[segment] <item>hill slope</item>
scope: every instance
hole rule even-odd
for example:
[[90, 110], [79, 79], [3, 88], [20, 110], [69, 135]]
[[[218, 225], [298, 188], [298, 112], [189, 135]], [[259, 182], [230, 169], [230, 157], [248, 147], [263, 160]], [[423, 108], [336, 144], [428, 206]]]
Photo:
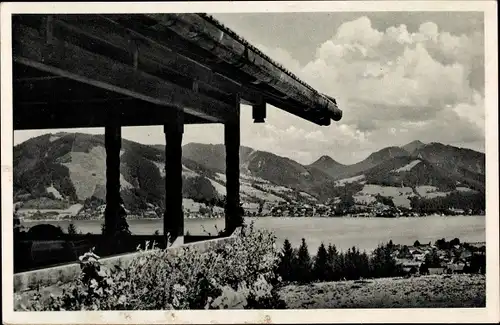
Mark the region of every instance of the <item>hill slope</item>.
[[[408, 208], [414, 205], [416, 200], [433, 200], [451, 197], [459, 209], [461, 201], [470, 201], [471, 195], [484, 196], [485, 173], [485, 158], [483, 153], [435, 143], [426, 144], [416, 141], [402, 147], [389, 147], [375, 152], [362, 161], [351, 165], [342, 165], [326, 155], [309, 165], [303, 165], [291, 159], [246, 147], [240, 148], [241, 195], [243, 204], [291, 202], [336, 202], [348, 199], [355, 204], [368, 206], [382, 202]], [[58, 133], [36, 137], [14, 147], [14, 200], [39, 204], [42, 197], [44, 206], [57, 205], [67, 208], [72, 204], [92, 201], [105, 202], [105, 153], [103, 136], [77, 133]], [[165, 182], [164, 157], [164, 145], [145, 145], [123, 139], [122, 145], [120, 171], [121, 193], [125, 206], [132, 211], [138, 212], [148, 209], [163, 210]], [[225, 145], [211, 145], [192, 143], [183, 146], [183, 197], [205, 204], [209, 203], [222, 206], [225, 193]]]

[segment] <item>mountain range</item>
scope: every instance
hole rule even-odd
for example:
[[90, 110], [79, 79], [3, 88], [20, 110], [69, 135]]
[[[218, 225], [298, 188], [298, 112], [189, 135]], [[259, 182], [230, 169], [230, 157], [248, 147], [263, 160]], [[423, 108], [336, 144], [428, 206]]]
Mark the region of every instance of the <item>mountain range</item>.
[[[437, 143], [425, 143], [415, 141], [401, 147], [387, 147], [373, 153], [364, 160], [350, 165], [342, 164], [325, 155], [309, 165], [303, 165], [289, 158], [242, 146], [240, 150], [241, 194], [242, 202], [246, 204], [290, 202], [297, 201], [308, 203], [317, 202], [334, 202], [349, 193], [357, 205], [369, 205], [383, 197], [388, 198], [397, 206], [410, 208], [415, 200], [426, 201], [453, 196], [458, 209], [462, 202], [471, 202], [470, 196], [484, 197], [485, 187], [485, 153]], [[42, 200], [45, 208], [64, 202], [69, 205], [77, 203], [86, 204], [90, 201], [105, 201], [105, 153], [103, 136], [78, 133], [58, 133], [44, 135], [30, 139], [14, 147], [14, 202], [22, 202], [27, 206], [41, 208]], [[163, 210], [165, 179], [163, 145], [146, 145], [123, 139], [122, 144], [120, 169], [121, 193], [126, 209], [137, 212], [152, 207]], [[221, 144], [210, 144], [190, 143], [183, 146], [183, 195], [189, 204], [199, 203], [221, 205], [225, 194], [225, 147]]]

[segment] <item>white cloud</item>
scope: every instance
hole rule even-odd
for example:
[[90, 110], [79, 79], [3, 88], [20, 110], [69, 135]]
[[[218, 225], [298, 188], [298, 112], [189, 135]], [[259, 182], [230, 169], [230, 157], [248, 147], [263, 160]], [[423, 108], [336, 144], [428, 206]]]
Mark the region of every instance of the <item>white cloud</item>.
[[[435, 22], [429, 21], [424, 23], [414, 32], [410, 32], [406, 25], [391, 26], [383, 30], [376, 30], [367, 16], [346, 22], [331, 32], [332, 37], [316, 47], [314, 57], [302, 64], [284, 49], [254, 44], [265, 53], [320, 91], [335, 97], [344, 114], [342, 120], [327, 127], [321, 127], [272, 107], [268, 106], [266, 124], [252, 124], [251, 109], [242, 106], [242, 123], [241, 138], [242, 144], [290, 157], [307, 164], [325, 153], [342, 162], [349, 163], [361, 160], [373, 151], [392, 145], [401, 145], [417, 139], [426, 142], [437, 141], [447, 143], [484, 147], [485, 110], [484, 103], [484, 36], [481, 31], [460, 35], [441, 30]], [[190, 126], [185, 129], [184, 142], [222, 143], [223, 139], [223, 126], [205, 126]], [[162, 128], [152, 129], [144, 140], [145, 129], [123, 131], [123, 136], [147, 143], [164, 143]]]
[[272, 136], [279, 151], [293, 147], [302, 152], [309, 150], [312, 156], [326, 153], [338, 158], [337, 152], [345, 152], [339, 159], [352, 160], [348, 157], [353, 150], [379, 149], [385, 146], [401, 144], [415, 140], [461, 143], [484, 141], [484, 99], [480, 68], [484, 68], [482, 34], [460, 35], [440, 31], [438, 25], [431, 21], [421, 24], [417, 32], [410, 33], [405, 25], [392, 26], [383, 31], [375, 30], [366, 16], [341, 25], [330, 39], [318, 46], [315, 58], [303, 66], [283, 49], [262, 49], [271, 57], [284, 65], [320, 91], [335, 97], [344, 113], [342, 121], [326, 128], [311, 127], [308, 123], [284, 113], [267, 136]]

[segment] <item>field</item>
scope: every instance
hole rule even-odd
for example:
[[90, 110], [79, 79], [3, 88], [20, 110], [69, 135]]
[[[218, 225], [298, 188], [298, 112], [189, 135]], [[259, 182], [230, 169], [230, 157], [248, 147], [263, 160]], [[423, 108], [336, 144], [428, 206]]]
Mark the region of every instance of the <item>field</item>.
[[382, 196], [387, 197], [391, 197], [395, 205], [401, 207], [410, 208], [410, 200], [407, 198], [415, 196], [412, 187], [402, 187], [384, 186], [369, 184], [363, 186], [363, 190], [357, 193], [354, 197], [357, 203], [365, 204], [369, 204], [375, 202], [375, 196], [380, 194]]
[[339, 308], [450, 308], [485, 307], [486, 297], [486, 281], [484, 275], [466, 275], [436, 275], [408, 278], [386, 278], [371, 280], [350, 281], [319, 283], [300, 286], [296, 285], [290, 285], [281, 289], [280, 294], [290, 308], [298, 309]]

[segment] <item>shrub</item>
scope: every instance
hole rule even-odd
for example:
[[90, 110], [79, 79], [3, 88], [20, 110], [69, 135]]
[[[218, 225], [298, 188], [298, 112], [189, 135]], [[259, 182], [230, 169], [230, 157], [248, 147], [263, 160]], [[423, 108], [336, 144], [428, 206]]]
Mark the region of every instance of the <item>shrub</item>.
[[13, 224], [14, 234], [17, 235], [21, 233], [24, 229], [24, 227], [22, 226], [19, 214], [19, 206], [16, 206], [14, 210], [13, 220]]
[[124, 268], [117, 267], [109, 269], [100, 264], [98, 257], [91, 252], [84, 255], [80, 260], [82, 271], [79, 277], [65, 287], [63, 294], [59, 296], [52, 296], [45, 300], [39, 295], [34, 298], [31, 305], [25, 308], [31, 310], [125, 310], [201, 309], [238, 308], [282, 308], [286, 307], [276, 292], [281, 280], [276, 274], [278, 255], [275, 245], [276, 238], [273, 234], [263, 230], [255, 230], [252, 225], [243, 227], [241, 234], [235, 238], [233, 243], [202, 253], [193, 248], [186, 247], [174, 254], [166, 250], [156, 250], [142, 253]]

